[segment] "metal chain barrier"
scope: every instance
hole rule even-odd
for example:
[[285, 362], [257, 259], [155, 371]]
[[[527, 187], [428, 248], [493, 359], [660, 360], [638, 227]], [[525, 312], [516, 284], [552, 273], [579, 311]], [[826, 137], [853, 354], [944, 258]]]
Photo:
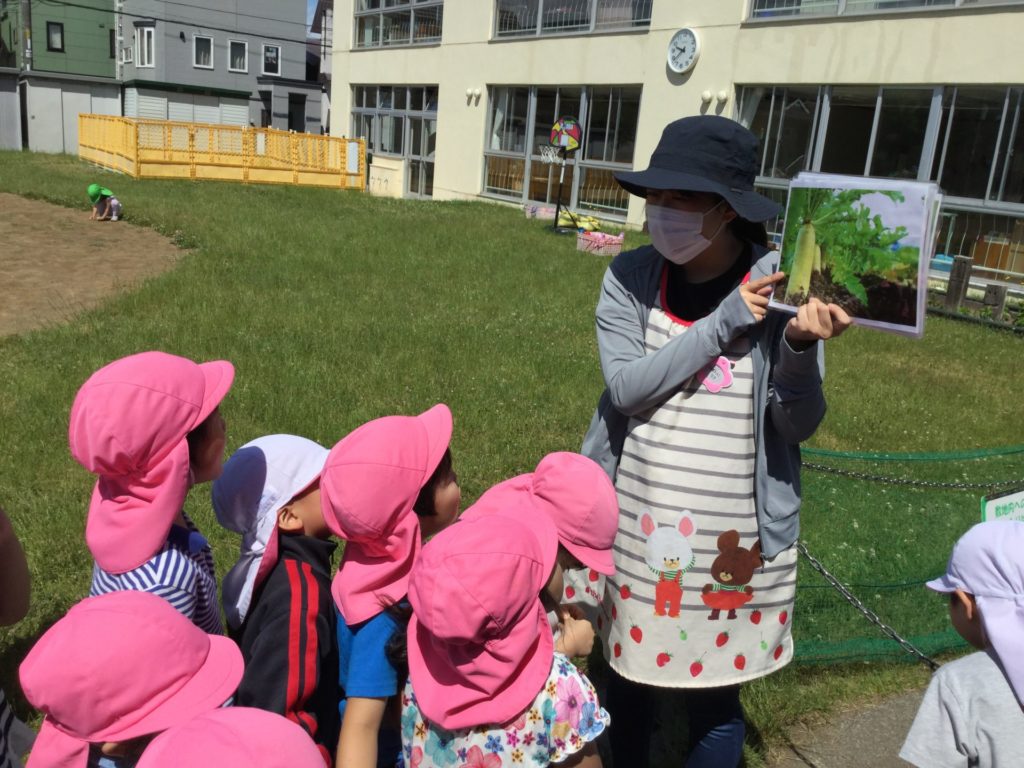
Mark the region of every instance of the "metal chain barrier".
[[842, 476], [857, 479], [896, 485], [930, 488], [998, 491], [1014, 489], [1020, 485], [1020, 481], [994, 481], [975, 483], [930, 481], [877, 475], [813, 463], [803, 463], [803, 468]]
[[936, 462], [970, 460], [1011, 455], [1024, 453], [1024, 445], [1017, 445], [995, 448], [940, 452], [854, 452], [833, 450], [803, 446], [801, 449], [804, 454], [832, 458], [883, 462], [887, 461], [900, 462], [913, 461]]
[[878, 627], [881, 632], [895, 641], [908, 653], [916, 657], [935, 671], [940, 665], [900, 635], [891, 627], [883, 622], [880, 617], [869, 608], [855, 595], [817, 559], [810, 554], [803, 542], [799, 541], [797, 545], [799, 551], [815, 570], [870, 622]]

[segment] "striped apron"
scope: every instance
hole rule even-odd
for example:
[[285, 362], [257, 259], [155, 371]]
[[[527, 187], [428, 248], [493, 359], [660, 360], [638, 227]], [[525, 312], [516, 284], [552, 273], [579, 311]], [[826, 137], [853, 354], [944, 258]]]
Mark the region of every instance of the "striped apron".
[[[792, 547], [767, 564], [760, 560], [754, 500], [753, 367], [748, 337], [735, 339], [718, 360], [681, 385], [678, 391], [657, 407], [631, 418], [616, 478], [620, 515], [614, 553], [617, 574], [607, 581], [598, 624], [609, 663], [621, 676], [639, 683], [676, 688], [714, 687], [735, 684], [767, 675], [789, 662], [792, 656], [791, 626], [796, 574], [796, 550]], [[690, 324], [666, 314], [659, 300], [651, 311], [644, 340], [649, 355], [674, 337], [687, 331]]]

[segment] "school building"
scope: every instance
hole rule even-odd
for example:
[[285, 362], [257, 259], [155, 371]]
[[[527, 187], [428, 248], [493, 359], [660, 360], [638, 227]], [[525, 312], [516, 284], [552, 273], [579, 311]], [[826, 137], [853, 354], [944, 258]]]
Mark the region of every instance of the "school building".
[[784, 200], [787, 180], [802, 170], [937, 180], [947, 195], [941, 248], [968, 253], [983, 237], [1000, 247], [1006, 266], [1024, 272], [1024, 250], [1010, 247], [1024, 238], [1017, 216], [1024, 216], [1024, 142], [1021, 102], [1024, 94], [1024, 1], [1006, 0], [335, 0], [333, 9], [332, 134], [365, 137], [373, 157], [369, 181], [372, 193], [399, 197], [488, 198], [515, 203], [554, 203], [559, 169], [543, 162], [539, 149], [559, 115], [577, 116], [584, 128], [583, 147], [566, 170], [564, 198], [573, 208], [640, 225], [643, 205], [615, 185], [613, 171], [645, 166], [665, 124], [693, 114], [722, 114], [741, 121], [761, 137], [763, 150], [758, 186]]

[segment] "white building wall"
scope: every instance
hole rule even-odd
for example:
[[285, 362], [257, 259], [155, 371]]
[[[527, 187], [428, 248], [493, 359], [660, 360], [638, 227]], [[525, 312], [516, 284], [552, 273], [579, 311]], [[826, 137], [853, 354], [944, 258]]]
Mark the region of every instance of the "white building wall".
[[21, 112], [16, 73], [2, 73], [0, 77], [0, 149], [14, 149], [18, 150], [22, 149], [21, 126]]
[[[650, 28], [612, 33], [491, 40], [495, 10], [494, 0], [447, 0], [444, 4], [443, 42], [437, 46], [352, 50], [354, 0], [335, 0], [331, 133], [340, 136], [351, 132], [351, 84], [439, 85], [438, 126], [434, 198], [476, 197], [481, 191], [488, 85], [643, 85], [634, 159], [635, 167], [645, 167], [665, 125], [676, 118], [708, 112], [734, 117], [737, 84], [907, 84], [1024, 83], [1019, 51], [1024, 34], [1024, 5], [936, 12], [818, 19], [746, 21], [748, 0], [690, 1], [654, 0]], [[686, 75], [674, 75], [665, 64], [670, 37], [684, 25], [695, 29], [701, 40], [701, 55], [694, 69]], [[639, 224], [643, 213], [641, 201], [633, 199], [627, 220]], [[709, 102], [702, 100], [705, 91], [713, 95]], [[480, 90], [479, 99], [465, 95]]]
[[26, 108], [28, 120], [29, 149], [33, 151], [78, 153], [78, 117], [80, 113], [91, 114], [121, 115], [119, 85], [39, 78], [29, 80], [26, 85]]

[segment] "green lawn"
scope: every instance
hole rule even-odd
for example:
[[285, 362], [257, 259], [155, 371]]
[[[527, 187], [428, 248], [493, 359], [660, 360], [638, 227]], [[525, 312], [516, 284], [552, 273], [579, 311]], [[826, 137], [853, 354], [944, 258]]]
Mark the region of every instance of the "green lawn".
[[[529, 469], [549, 450], [577, 449], [602, 386], [593, 335], [593, 308], [608, 259], [575, 252], [573, 239], [554, 235], [515, 209], [482, 203], [393, 201], [339, 191], [209, 183], [139, 181], [103, 174], [69, 157], [0, 152], [0, 189], [86, 210], [85, 186], [98, 177], [118, 192], [130, 221], [154, 227], [194, 250], [173, 270], [60, 327], [0, 340], [0, 424], [0, 494], [29, 552], [35, 587], [30, 617], [0, 638], [3, 679], [9, 689], [16, 664], [34, 637], [88, 590], [91, 562], [82, 539], [91, 478], [69, 457], [66, 434], [68, 410], [77, 387], [96, 367], [131, 352], [157, 348], [199, 359], [227, 358], [237, 366], [236, 382], [224, 405], [231, 449], [261, 434], [292, 431], [330, 445], [355, 426], [380, 414], [417, 412], [442, 400], [455, 414], [454, 459], [467, 505], [493, 482]], [[856, 328], [829, 348], [826, 386], [830, 411], [811, 446], [848, 451], [948, 451], [1022, 443], [1016, 383], [1024, 376], [1024, 338], [932, 317], [920, 342]], [[942, 570], [952, 542], [978, 516], [978, 490], [917, 489], [805, 470], [803, 536], [809, 548], [898, 630], [916, 636], [939, 635], [936, 648], [950, 645], [944, 606], [918, 584]], [[927, 680], [926, 672], [911, 664], [857, 664], [849, 666], [800, 665], [746, 687], [753, 764], [795, 718]], [[795, 628], [798, 642], [825, 644], [827, 656], [847, 655], [837, 641], [879, 638], [876, 631], [820, 587], [824, 582], [803, 562]], [[1023, 456], [969, 461], [881, 463], [807, 459], [867, 473], [945, 482], [999, 483], [1022, 476]], [[215, 524], [205, 488], [191, 496], [187, 508], [212, 541], [220, 574], [233, 563], [237, 540]], [[869, 642], [849, 652], [857, 660], [877, 651]], [[626, 247], [644, 242], [639, 234], [628, 234]]]

